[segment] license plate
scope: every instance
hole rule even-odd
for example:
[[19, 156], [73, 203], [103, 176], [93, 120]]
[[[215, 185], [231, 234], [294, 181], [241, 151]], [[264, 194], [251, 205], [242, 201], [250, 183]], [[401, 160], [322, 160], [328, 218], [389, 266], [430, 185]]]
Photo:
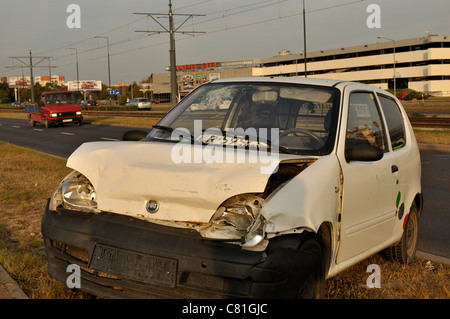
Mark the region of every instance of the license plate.
[[177, 260], [156, 256], [143, 254], [106, 246], [100, 245], [96, 245], [90, 263], [89, 268], [100, 271], [105, 273], [143, 282], [171, 287], [175, 287], [176, 280]]
[[63, 122], [72, 122], [72, 119], [63, 119]]

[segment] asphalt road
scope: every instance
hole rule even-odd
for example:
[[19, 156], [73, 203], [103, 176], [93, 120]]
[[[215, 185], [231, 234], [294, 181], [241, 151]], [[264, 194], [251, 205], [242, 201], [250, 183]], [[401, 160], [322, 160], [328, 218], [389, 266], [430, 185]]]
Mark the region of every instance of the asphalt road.
[[103, 125], [96, 125], [84, 124], [79, 127], [73, 124], [68, 124], [64, 126], [53, 126], [47, 130], [42, 124], [38, 123], [35, 127], [31, 127], [26, 120], [4, 118], [0, 118], [0, 140], [16, 145], [25, 147], [60, 157], [67, 158], [78, 147], [85, 142], [98, 141], [117, 141], [122, 139], [123, 133], [134, 128], [119, 127]]
[[[427, 253], [450, 259], [450, 216], [449, 212], [450, 200], [450, 146], [444, 146], [421, 144], [422, 178], [422, 184], [424, 199], [424, 210], [419, 222], [419, 237], [418, 250]], [[66, 158], [80, 145], [85, 142], [96, 141], [114, 141], [121, 140], [123, 133], [134, 128], [108, 126], [104, 125], [93, 125], [87, 124], [80, 127], [69, 125], [47, 129], [39, 124], [34, 128], [30, 126], [26, 120], [0, 118], [0, 140], [9, 143], [33, 149], [60, 157]]]

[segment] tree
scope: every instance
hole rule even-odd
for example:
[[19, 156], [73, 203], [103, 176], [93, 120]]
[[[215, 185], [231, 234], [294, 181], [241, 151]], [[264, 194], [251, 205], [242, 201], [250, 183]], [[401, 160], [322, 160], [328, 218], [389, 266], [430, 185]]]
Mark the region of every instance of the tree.
[[13, 89], [10, 89], [8, 84], [6, 83], [0, 83], [0, 103], [10, 103], [13, 101], [14, 97], [14, 93]]

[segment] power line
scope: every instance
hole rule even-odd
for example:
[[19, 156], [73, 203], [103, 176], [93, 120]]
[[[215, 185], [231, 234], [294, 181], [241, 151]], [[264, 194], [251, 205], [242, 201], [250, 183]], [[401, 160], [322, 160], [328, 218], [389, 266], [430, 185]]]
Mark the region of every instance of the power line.
[[[14, 56], [10, 58], [17, 60], [22, 64], [24, 64], [17, 67], [16, 66], [8, 67], [6, 68], [18, 68], [29, 67], [30, 69], [31, 92], [31, 101], [33, 104], [35, 99], [34, 96], [34, 83], [33, 68], [48, 67], [46, 66], [38, 66], [40, 63], [47, 59], [49, 59], [49, 69], [51, 68], [50, 63], [50, 58], [52, 57], [44, 56], [32, 56], [32, 52], [30, 49], [29, 54], [29, 56]], [[33, 58], [36, 59], [40, 59], [39, 61], [33, 64]], [[23, 60], [26, 59], [25, 61]]]
[[[253, 11], [266, 7], [288, 1], [290, 0], [279, 0], [275, 2], [272, 0], [265, 0], [230, 8], [224, 8], [205, 14], [209, 16], [213, 15], [222, 14], [213, 18], [192, 23], [191, 26], [193, 27], [210, 22]], [[272, 22], [274, 21], [292, 18], [302, 15], [301, 11], [281, 16], [281, 13], [277, 17], [231, 26], [227, 24], [226, 27], [216, 30], [209, 30], [206, 35], [211, 35], [225, 31], [229, 31]], [[307, 11], [306, 14], [309, 14], [340, 7], [347, 6], [366, 1], [367, 0], [356, 0], [348, 2]], [[158, 33], [149, 33], [144, 36], [129, 37], [115, 42], [110, 45], [113, 47], [125, 43], [131, 43], [144, 38], [150, 35], [157, 34], [164, 31], [158, 29]], [[131, 52], [167, 44], [167, 41], [157, 44], [153, 43], [149, 45], [145, 45], [138, 48], [129, 49], [111, 54], [111, 56], [115, 56]], [[114, 28], [108, 31], [101, 33], [102, 35], [114, 32], [134, 24], [149, 17], [145, 16]], [[39, 53], [42, 54], [62, 49], [68, 46], [74, 46], [88, 41], [94, 39], [94, 36], [50, 50]], [[212, 0], [207, 0], [174, 9], [175, 10], [180, 10], [209, 2]], [[105, 46], [93, 48], [84, 50], [80, 50], [80, 54], [91, 52], [104, 48]], [[94, 58], [79, 60], [81, 62], [93, 61], [104, 57], [92, 57]], [[55, 59], [68, 58], [70, 55], [62, 55], [54, 57]], [[57, 67], [62, 67], [75, 64], [71, 62]], [[178, 41], [183, 41], [191, 37], [179, 38]], [[3, 66], [9, 62], [7, 61], [2, 64]]]
[[[146, 15], [154, 20], [157, 24], [163, 28], [163, 31], [141, 31], [139, 30], [135, 32], [158, 33], [164, 32], [169, 33], [170, 39], [170, 62], [171, 96], [172, 105], [176, 104], [178, 93], [176, 74], [176, 63], [175, 40], [175, 33], [189, 34], [200, 33], [205, 33], [203, 32], [194, 32], [196, 31], [188, 32], [178, 31], [189, 19], [195, 16], [205, 16], [200, 14], [174, 14], [172, 11], [172, 5], [171, 0], [169, 0], [169, 14], [161, 13], [133, 13], [136, 14], [142, 14]], [[155, 16], [168, 16], [169, 20], [169, 29], [160, 23]], [[174, 28], [173, 17], [176, 16], [187, 17], [184, 21], [179, 24], [178, 27]]]
[[[261, 20], [249, 23], [245, 23], [240, 25], [234, 26], [228, 26], [225, 28], [212, 31], [208, 31], [208, 33], [204, 34], [196, 35], [199, 37], [206, 35], [210, 35], [226, 31], [229, 31], [272, 22], [278, 20], [288, 19], [298, 17], [302, 15], [302, 12], [298, 12], [290, 14], [273, 18]], [[114, 56], [158, 46], [164, 45], [168, 43], [168, 40], [160, 43], [155, 44], [155, 43], [138, 48], [134, 48], [112, 54]], [[339, 7], [350, 5], [361, 2], [365, 1], [367, 0], [359, 0], [337, 5], [306, 11], [306, 15], [307, 14], [318, 12], [334, 8]], [[243, 11], [218, 17], [205, 21], [198, 22], [193, 24], [194, 26], [235, 15], [245, 12], [247, 12], [250, 10], [245, 10], [247, 11]], [[102, 57], [96, 57], [82, 61], [85, 62], [92, 61], [100, 59]], [[81, 52], [85, 52], [94, 51], [100, 48], [95, 48], [93, 49], [89, 49]], [[115, 45], [120, 44], [127, 41], [125, 40], [113, 43]], [[143, 37], [135, 37], [129, 42], [137, 40]], [[237, 9], [250, 6], [248, 5], [232, 8]], [[182, 41], [190, 38], [186, 37], [184, 38], [178, 39], [178, 41]], [[68, 66], [74, 63], [67, 63], [60, 66]], [[155, 31], [154, 32], [156, 34], [162, 32], [161, 30]], [[255, 8], [255, 9], [259, 9], [263, 7], [262, 6]], [[221, 11], [217, 11], [213, 13], [223, 12]], [[267, 1], [263, 1], [258, 3], [268, 2]]]

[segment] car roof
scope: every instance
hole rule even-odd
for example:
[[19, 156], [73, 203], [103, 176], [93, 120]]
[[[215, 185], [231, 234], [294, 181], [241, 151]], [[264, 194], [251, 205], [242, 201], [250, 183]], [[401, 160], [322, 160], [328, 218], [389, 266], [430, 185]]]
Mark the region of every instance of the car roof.
[[232, 78], [213, 80], [208, 83], [232, 83], [241, 82], [264, 83], [275, 83], [298, 84], [313, 85], [329, 87], [335, 87], [342, 90], [346, 87], [352, 86], [364, 89], [382, 93], [395, 98], [392, 94], [387, 91], [381, 89], [374, 86], [357, 82], [346, 81], [331, 79], [316, 78], [294, 77], [244, 77], [240, 78]]
[[296, 77], [244, 77], [240, 78], [236, 78], [218, 79], [211, 82], [217, 83], [240, 82], [258, 82], [285, 83], [306, 84], [314, 85], [331, 86], [335, 86], [339, 83], [345, 82], [344, 81], [329, 79], [312, 78]]

